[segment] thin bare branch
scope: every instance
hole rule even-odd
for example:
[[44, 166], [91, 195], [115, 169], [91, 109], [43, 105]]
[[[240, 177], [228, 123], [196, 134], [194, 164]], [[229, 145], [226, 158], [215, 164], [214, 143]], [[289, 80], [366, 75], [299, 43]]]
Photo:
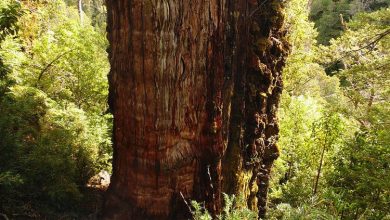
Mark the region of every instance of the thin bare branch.
[[70, 50], [69, 50], [65, 52], [60, 54], [56, 57], [42, 69], [38, 77], [37, 81], [35, 85], [35, 87], [37, 87], [40, 81], [43, 76], [44, 73], [57, 61], [62, 57], [67, 54], [71, 52], [72, 51], [74, 50], [72, 49]]

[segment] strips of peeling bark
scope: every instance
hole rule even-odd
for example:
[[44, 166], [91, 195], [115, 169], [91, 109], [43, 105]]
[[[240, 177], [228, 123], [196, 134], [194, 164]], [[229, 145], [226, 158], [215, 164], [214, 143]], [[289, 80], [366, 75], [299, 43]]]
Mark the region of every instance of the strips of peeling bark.
[[[188, 217], [188, 213], [183, 213], [186, 209], [180, 195], [180, 191], [187, 199], [199, 194], [199, 199], [208, 200], [210, 210], [217, 210], [219, 195], [214, 191], [219, 191], [220, 164], [218, 158], [222, 155], [221, 116], [221, 86], [223, 82], [223, 53], [219, 48], [223, 45], [223, 31], [221, 10], [223, 6], [221, 1], [192, 0], [187, 2], [160, 0], [149, 1], [137, 0], [129, 1], [125, 0], [107, 2], [111, 70], [109, 78], [110, 84], [110, 107], [114, 115], [114, 159], [112, 183], [106, 198], [105, 217], [113, 219], [174, 219]], [[211, 172], [213, 184], [208, 179], [207, 168]]]
[[276, 112], [282, 87], [281, 71], [287, 51], [282, 29], [282, 6], [279, 1], [229, 0], [108, 0], [108, 38], [110, 43], [109, 54], [111, 69], [109, 76], [109, 106], [114, 115], [114, 156], [112, 180], [106, 198], [103, 219], [188, 219], [190, 215], [181, 195], [188, 199], [195, 199], [206, 202], [207, 207], [214, 216], [221, 211], [221, 192], [238, 193], [243, 191], [239, 173], [246, 169], [253, 174], [250, 185], [256, 182], [259, 190], [249, 193], [249, 199], [257, 197], [257, 205], [260, 216], [264, 216], [268, 178], [271, 166], [278, 153], [275, 143], [278, 131]]

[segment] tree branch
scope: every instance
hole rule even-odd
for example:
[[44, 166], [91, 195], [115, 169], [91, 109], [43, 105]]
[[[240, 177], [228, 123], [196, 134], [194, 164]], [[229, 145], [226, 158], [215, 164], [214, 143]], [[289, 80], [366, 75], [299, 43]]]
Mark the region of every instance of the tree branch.
[[[346, 54], [357, 52], [367, 48], [370, 48], [370, 51], [374, 49], [372, 47], [376, 45], [380, 40], [390, 34], [390, 28], [388, 29], [383, 32], [376, 35], [377, 37], [378, 35], [378, 37], [364, 46], [360, 48], [353, 50], [345, 52], [348, 53]], [[340, 58], [341, 59], [344, 57]]]
[[43, 76], [44, 73], [57, 61], [62, 57], [72, 51], [74, 50], [72, 49], [70, 50], [69, 50], [61, 54], [60, 54], [56, 57], [42, 69], [38, 77], [37, 81], [35, 85], [35, 87], [38, 87], [38, 85], [40, 81]]
[[369, 51], [372, 51], [379, 42], [381, 40], [385, 37], [390, 34], [390, 28], [376, 35], [377, 37], [373, 40], [365, 45], [357, 49], [346, 51], [344, 55], [336, 60], [326, 64], [325, 67], [329, 67], [332, 63], [341, 61], [345, 58], [352, 55], [352, 54], [363, 50], [369, 48]]

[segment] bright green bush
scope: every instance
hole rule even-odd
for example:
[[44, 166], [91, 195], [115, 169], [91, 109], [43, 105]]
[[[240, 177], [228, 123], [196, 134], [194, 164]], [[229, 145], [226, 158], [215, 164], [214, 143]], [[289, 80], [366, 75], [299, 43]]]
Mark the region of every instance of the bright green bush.
[[[229, 196], [229, 195], [223, 193], [224, 201], [224, 206], [222, 212], [216, 219], [223, 220], [257, 220], [257, 213], [247, 208], [246, 202], [242, 196], [238, 197], [238, 198], [234, 195]], [[212, 217], [206, 209], [199, 203], [195, 201], [191, 202], [193, 209], [192, 213], [195, 220], [212, 220]]]
[[101, 170], [110, 170], [111, 150], [111, 115], [107, 114], [107, 81], [106, 76], [109, 68], [106, 51], [107, 42], [102, 32], [91, 25], [87, 16], [82, 25], [79, 21], [77, 9], [66, 5], [62, 0], [48, 1], [17, 2], [13, 0], [0, 1], [0, 27], [7, 27], [1, 29], [0, 34], [0, 199], [0, 213], [46, 213], [68, 210], [76, 211], [79, 204], [83, 202], [83, 190], [89, 178]]
[[300, 206], [295, 208], [290, 205], [291, 204], [286, 203], [282, 203], [277, 205], [275, 209], [271, 209], [269, 213], [268, 214], [268, 218], [266, 219], [274, 220], [278, 219], [279, 220], [310, 220], [314, 219], [319, 220], [333, 220], [338, 219], [336, 216], [332, 215], [326, 210], [321, 209], [320, 207], [316, 207], [309, 203], [309, 204], [305, 203]]
[[[62, 107], [48, 97], [42, 92], [35, 88], [19, 86], [11, 87], [11, 91], [1, 102], [0, 109], [2, 113], [0, 120], [0, 152], [6, 152], [0, 155], [1, 166], [0, 171], [0, 185], [5, 186], [17, 181], [23, 194], [21, 199], [35, 201], [47, 201], [56, 208], [60, 209], [74, 207], [81, 198], [80, 188], [84, 186], [90, 177], [95, 174], [99, 165], [99, 145], [101, 145], [102, 137], [94, 133], [94, 128], [90, 124], [85, 112], [70, 104], [66, 107]], [[3, 200], [11, 199], [14, 195], [3, 192], [1, 196]]]

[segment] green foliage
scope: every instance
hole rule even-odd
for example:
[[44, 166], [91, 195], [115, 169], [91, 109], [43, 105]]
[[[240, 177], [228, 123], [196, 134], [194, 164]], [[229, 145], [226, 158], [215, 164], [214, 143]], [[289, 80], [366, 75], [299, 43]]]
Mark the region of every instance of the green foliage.
[[383, 106], [383, 101], [388, 100], [389, 90], [388, 86], [390, 67], [389, 53], [390, 49], [390, 28], [389, 30], [390, 9], [384, 9], [375, 12], [369, 13], [358, 14], [354, 20], [349, 23], [350, 28], [339, 38], [331, 41], [331, 45], [327, 48], [323, 48], [325, 52], [324, 59], [321, 61], [327, 63], [323, 65], [329, 65], [337, 61], [343, 63], [344, 68], [334, 71], [341, 80], [343, 87], [344, 93], [353, 108], [349, 108], [349, 113], [358, 121], [362, 124], [367, 124], [366, 119], [370, 112], [370, 108], [377, 105]]
[[[91, 18], [91, 24], [101, 30], [103, 35], [105, 31], [106, 13], [106, 9], [104, 6], [104, 0], [82, 0], [81, 3], [84, 16], [83, 17]], [[79, 1], [75, 0], [64, 0], [67, 5], [72, 6], [75, 8], [79, 8], [78, 3], [79, 5]]]
[[308, 201], [301, 206], [300, 206], [296, 208], [292, 207], [290, 204], [286, 203], [282, 203], [277, 205], [275, 209], [272, 209], [268, 215], [270, 220], [274, 220], [278, 219], [285, 220], [310, 220], [314, 219], [323, 220], [331, 220], [338, 219], [338, 218], [328, 212], [321, 207], [321, 206], [325, 205], [317, 202], [314, 201], [316, 200], [311, 199], [311, 201]]
[[334, 99], [338, 99], [340, 92], [338, 89], [338, 79], [335, 77], [328, 77], [322, 67], [316, 60], [321, 54], [316, 44], [316, 38], [318, 34], [314, 28], [314, 24], [308, 20], [309, 12], [302, 5], [307, 5], [307, 0], [292, 0], [288, 2], [286, 13], [286, 26], [289, 30], [287, 37], [291, 45], [291, 52], [287, 59], [287, 63], [283, 71], [284, 83], [285, 90], [289, 96], [297, 96], [304, 95], [314, 97], [321, 97], [321, 99], [328, 101]]
[[42, 212], [47, 213], [55, 211], [76, 210], [83, 201], [83, 189], [90, 177], [103, 169], [109, 170], [111, 155], [110, 139], [111, 117], [107, 112], [107, 99], [108, 87], [106, 77], [109, 67], [105, 50], [107, 43], [104, 35], [91, 24], [87, 17], [80, 25], [77, 10], [66, 5], [60, 0], [46, 2], [25, 2], [7, 1], [0, 4], [0, 22], [8, 21], [8, 28], [1, 32], [0, 49], [0, 59], [3, 72], [0, 78], [0, 152], [0, 212]]
[[310, 18], [315, 22], [315, 26], [319, 32], [318, 39], [317, 37], [318, 42], [324, 45], [329, 45], [329, 41], [333, 38], [339, 37], [347, 27], [343, 22], [345, 23], [351, 19], [355, 14], [360, 12], [378, 10], [382, 8], [390, 7], [390, 0], [370, 0], [366, 1], [358, 0], [343, 0], [339, 1], [327, 0], [314, 0], [310, 8]]
[[389, 215], [387, 208], [390, 200], [389, 190], [388, 165], [390, 161], [389, 145], [390, 141], [389, 133], [390, 109], [388, 104], [390, 91], [388, 85], [390, 79], [389, 70], [390, 62], [389, 58], [390, 40], [390, 31], [389, 26], [390, 10], [386, 8], [374, 12], [357, 14], [348, 25], [349, 29], [339, 38], [331, 41], [331, 45], [325, 51], [327, 64], [338, 60], [344, 64], [344, 68], [337, 70], [333, 73], [341, 79], [344, 93], [347, 98], [349, 106], [345, 111], [354, 121], [358, 122], [359, 130], [351, 141], [340, 149], [334, 159], [336, 165], [334, 171], [329, 177], [329, 183], [334, 193], [332, 198], [336, 201], [338, 211], [345, 216], [354, 216], [365, 219], [381, 219]]
[[[47, 97], [43, 92], [30, 87], [14, 86], [9, 94], [1, 103], [1, 112], [9, 117], [0, 119], [0, 150], [6, 153], [1, 155], [2, 159], [1, 172], [14, 173], [16, 179], [22, 178], [23, 182], [20, 187], [23, 192], [22, 199], [29, 200], [48, 201], [58, 208], [72, 207], [81, 197], [79, 189], [95, 172], [99, 146], [99, 141], [95, 137], [84, 112], [70, 104], [67, 108], [63, 109], [55, 102]], [[5, 202], [8, 196], [13, 197], [14, 195], [1, 194]]]
[[[321, 117], [318, 111], [319, 106], [314, 99], [306, 98], [302, 96], [298, 97], [291, 97], [289, 100], [286, 94], [282, 98], [281, 108], [279, 112], [281, 123], [279, 146], [281, 150], [281, 155], [274, 168], [274, 182], [275, 186], [271, 187], [270, 198], [279, 202], [286, 202], [296, 206], [303, 200], [311, 195], [313, 190], [311, 184], [314, 179], [314, 175], [318, 152], [319, 148], [316, 146], [312, 137], [312, 124]], [[307, 181], [310, 176], [311, 181]], [[304, 187], [301, 185], [307, 185]]]
[[[351, 135], [351, 131], [347, 132], [348, 121], [336, 112], [330, 112], [324, 111], [325, 106], [321, 105], [317, 98], [300, 96], [298, 97], [289, 97], [285, 94], [283, 97], [280, 112], [281, 125], [279, 145], [282, 153], [279, 159], [275, 164], [270, 196], [272, 203], [288, 203], [294, 207], [298, 207], [305, 201], [313, 195], [316, 177], [320, 174], [318, 187], [322, 193], [326, 191], [326, 180], [322, 177], [333, 169], [332, 158], [336, 150], [343, 144], [343, 140], [347, 139]], [[320, 172], [319, 169], [320, 161], [322, 161]], [[325, 155], [321, 156], [322, 152]]]
[[340, 149], [338, 157], [335, 158], [335, 170], [329, 177], [329, 183], [335, 192], [334, 199], [339, 201], [337, 207], [340, 213], [346, 216], [358, 216], [363, 219], [381, 219], [388, 215], [388, 207], [390, 196], [390, 178], [387, 173], [389, 168], [390, 159], [389, 138], [388, 130], [375, 130], [374, 131], [357, 133], [354, 141]]
[[[224, 200], [224, 204], [223, 211], [221, 215], [217, 216], [217, 219], [222, 220], [253, 220], [257, 219], [257, 213], [248, 209], [245, 200], [241, 195], [238, 199], [235, 195], [230, 196], [226, 194], [223, 194]], [[193, 200], [191, 203], [193, 209], [192, 213], [195, 220], [210, 220], [213, 218], [206, 209], [199, 203]]]
[[[282, 152], [280, 158], [276, 161], [270, 191], [271, 206], [275, 207], [280, 203], [287, 203], [294, 207], [300, 207], [309, 198], [313, 196], [315, 178], [319, 172], [319, 184], [316, 188], [322, 189], [325, 184], [323, 175], [328, 173], [332, 168], [330, 158], [342, 139], [346, 139], [350, 133], [346, 132], [343, 135], [345, 119], [336, 111], [344, 101], [337, 77], [328, 77], [321, 65], [315, 61], [321, 54], [316, 45], [315, 37], [317, 33], [314, 29], [314, 24], [308, 20], [308, 11], [300, 6], [308, 3], [304, 0], [291, 0], [287, 8], [287, 24], [290, 29], [288, 37], [292, 46], [292, 50], [283, 73], [287, 92], [283, 94], [279, 111], [280, 125], [280, 134], [279, 147]], [[325, 148], [320, 173], [318, 170], [322, 152]]]
[[316, 27], [319, 33], [317, 40], [321, 44], [327, 45], [330, 39], [338, 37], [342, 32], [344, 28], [341, 20], [340, 15], [342, 15], [343, 19], [348, 20], [352, 15], [350, 11], [350, 2], [347, 0], [336, 1], [328, 0], [314, 0], [311, 6], [310, 18], [316, 23], [315, 27]]
[[[12, 1], [2, 1], [0, 4], [0, 44], [8, 35], [12, 35], [16, 33], [18, 29], [17, 21], [19, 17], [24, 13], [19, 3]], [[8, 75], [9, 71], [9, 67], [4, 64], [2, 56], [0, 56], [0, 97], [3, 96], [7, 89], [13, 82]]]
[[197, 220], [212, 220], [212, 217], [206, 208], [199, 203], [195, 201], [191, 201], [191, 204], [193, 208], [192, 213], [194, 219]]
[[[49, 97], [58, 101], [67, 101], [75, 103], [78, 107], [88, 111], [92, 111], [100, 114], [102, 109], [106, 108], [107, 90], [106, 75], [109, 69], [105, 49], [107, 46], [105, 36], [96, 31], [94, 27], [86, 24], [86, 20], [82, 26], [78, 19], [78, 15], [76, 10], [69, 8], [60, 1], [53, 1], [53, 2], [21, 18], [20, 24], [21, 28], [19, 41], [9, 38], [2, 44], [14, 47], [7, 51], [14, 51], [5, 57], [4, 63], [13, 67], [13, 77], [19, 80], [21, 84], [39, 88], [50, 96]], [[40, 17], [34, 25], [30, 25], [31, 19]], [[23, 52], [17, 50], [16, 48], [24, 48]]]
[[[315, 40], [317, 34], [308, 18], [308, 12], [296, 5], [305, 5], [307, 1], [291, 0], [287, 12], [287, 23], [290, 28], [288, 36], [292, 45], [292, 51], [284, 71], [285, 86], [288, 93], [283, 94], [279, 113], [280, 121], [280, 135], [279, 146], [282, 152], [274, 167], [271, 181], [270, 198], [268, 219], [384, 219], [389, 217], [388, 207], [390, 198], [388, 173], [390, 139], [389, 134], [389, 70], [390, 33], [389, 29], [390, 11], [374, 5], [375, 1], [367, 1], [365, 5], [358, 6], [359, 1], [313, 1], [311, 15], [315, 22], [319, 32], [319, 42], [330, 46], [317, 46]], [[338, 13], [344, 12], [344, 20], [352, 19], [343, 27], [332, 22], [340, 22]], [[368, 13], [356, 13], [363, 11], [369, 11], [375, 8], [379, 10]], [[329, 39], [339, 35], [338, 39]]]
[[[285, 92], [282, 96], [279, 113], [280, 123], [280, 134], [279, 147], [282, 153], [272, 170], [268, 219], [389, 219], [390, 181], [388, 173], [390, 164], [389, 106], [390, 40], [390, 0], [314, 0], [310, 6], [308, 0], [291, 0], [287, 2], [286, 23], [292, 49], [283, 73]], [[106, 75], [109, 69], [106, 52], [107, 42], [105, 36], [105, 9], [102, 0], [82, 0], [82, 10], [78, 9], [77, 1], [64, 0], [44, 1], [27, 1], [3, 0], [0, 4], [0, 204], [0, 212], [10, 213], [36, 211], [46, 213], [69, 210], [76, 211], [84, 199], [83, 188], [90, 177], [103, 169], [109, 169], [112, 154], [110, 144], [111, 115], [107, 114], [107, 82]], [[243, 198], [224, 195], [224, 209], [218, 219], [256, 219], [256, 213], [248, 209]], [[213, 219], [200, 203], [192, 202], [194, 219]]]
[[20, 3], [19, 3], [15, 1], [5, 0], [0, 3], [0, 42], [3, 40], [5, 36], [14, 34], [17, 32], [18, 28], [17, 23], [18, 19], [23, 13]]

